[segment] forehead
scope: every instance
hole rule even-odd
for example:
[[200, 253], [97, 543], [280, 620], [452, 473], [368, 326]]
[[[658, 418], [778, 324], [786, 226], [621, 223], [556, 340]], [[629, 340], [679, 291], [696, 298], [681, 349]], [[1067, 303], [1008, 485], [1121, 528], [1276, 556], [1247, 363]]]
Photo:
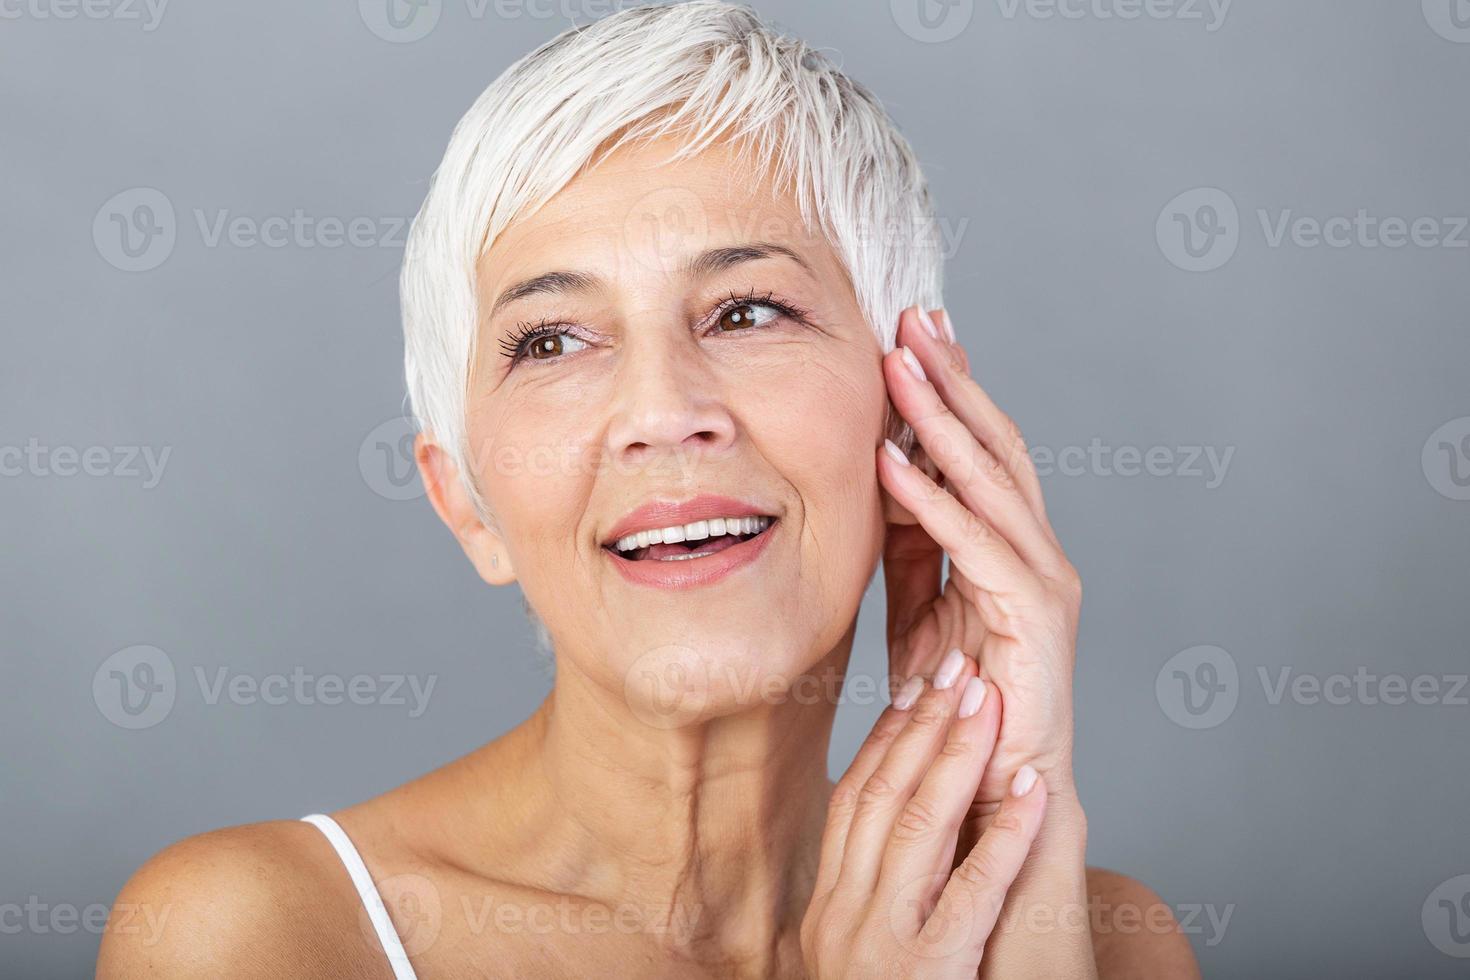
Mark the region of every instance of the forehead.
[[803, 255], [818, 274], [840, 270], [836, 258], [825, 238], [804, 226], [793, 190], [777, 184], [767, 171], [725, 144], [717, 144], [696, 155], [670, 163], [676, 144], [664, 141], [623, 148], [575, 178], [538, 210], [511, 223], [482, 258], [478, 270], [481, 295], [494, 295], [499, 286], [553, 268], [580, 267], [623, 280], [670, 275], [689, 255], [712, 246], [738, 245], [756, 241], [779, 243]]

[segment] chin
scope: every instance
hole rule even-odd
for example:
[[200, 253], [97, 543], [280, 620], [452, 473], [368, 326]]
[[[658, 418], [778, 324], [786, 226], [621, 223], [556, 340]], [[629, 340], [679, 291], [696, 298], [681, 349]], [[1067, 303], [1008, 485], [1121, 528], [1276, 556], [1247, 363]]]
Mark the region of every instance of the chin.
[[780, 628], [780, 619], [762, 611], [762, 605], [746, 599], [738, 606], [690, 616], [690, 624], [675, 635], [649, 636], [643, 642], [624, 646], [625, 654], [618, 659], [627, 666], [621, 671], [622, 693], [633, 716], [660, 729], [683, 727], [748, 712], [756, 712], [785, 703], [798, 684], [811, 700], [811, 680], [801, 680], [818, 671], [832, 645], [812, 630], [788, 631]]

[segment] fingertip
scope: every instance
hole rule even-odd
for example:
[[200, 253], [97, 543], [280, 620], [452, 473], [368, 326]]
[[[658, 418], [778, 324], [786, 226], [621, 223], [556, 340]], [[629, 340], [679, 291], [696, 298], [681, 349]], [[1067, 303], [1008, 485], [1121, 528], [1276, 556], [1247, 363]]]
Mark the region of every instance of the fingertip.
[[1011, 796], [1019, 798], [1026, 796], [1042, 781], [1040, 775], [1031, 765], [1027, 764], [1021, 767], [1013, 778], [1010, 789]]

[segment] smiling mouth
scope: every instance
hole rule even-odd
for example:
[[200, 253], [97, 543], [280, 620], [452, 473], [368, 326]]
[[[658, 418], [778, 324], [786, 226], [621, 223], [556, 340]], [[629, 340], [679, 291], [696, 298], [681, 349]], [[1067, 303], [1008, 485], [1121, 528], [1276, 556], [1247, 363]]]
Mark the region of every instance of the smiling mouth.
[[602, 546], [617, 557], [627, 561], [687, 561], [708, 557], [765, 534], [777, 522], [774, 516], [761, 516], [718, 518], [638, 532]]

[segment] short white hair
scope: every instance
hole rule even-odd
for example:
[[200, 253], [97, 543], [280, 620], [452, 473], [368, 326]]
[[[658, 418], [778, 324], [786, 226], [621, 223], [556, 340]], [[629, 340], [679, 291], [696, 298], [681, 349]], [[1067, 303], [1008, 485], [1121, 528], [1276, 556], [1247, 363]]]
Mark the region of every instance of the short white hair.
[[[780, 33], [747, 6], [712, 0], [629, 7], [585, 27], [569, 29], [513, 64], [482, 93], [455, 127], [407, 241], [400, 280], [407, 388], [418, 425], [450, 454], [482, 515], [487, 515], [473, 476], [466, 429], [466, 393], [480, 325], [475, 276], [479, 260], [511, 222], [538, 209], [581, 172], [625, 144], [673, 136], [680, 147], [672, 163], [727, 138], [749, 159], [762, 162], [778, 186], [794, 187], [802, 220], [825, 236], [846, 268], [860, 308], [887, 353], [894, 345], [899, 313], [908, 306], [941, 307], [942, 263], [937, 223], [918, 160], [877, 99], [806, 42]], [[890, 412], [888, 433], [909, 449], [913, 434]]]

